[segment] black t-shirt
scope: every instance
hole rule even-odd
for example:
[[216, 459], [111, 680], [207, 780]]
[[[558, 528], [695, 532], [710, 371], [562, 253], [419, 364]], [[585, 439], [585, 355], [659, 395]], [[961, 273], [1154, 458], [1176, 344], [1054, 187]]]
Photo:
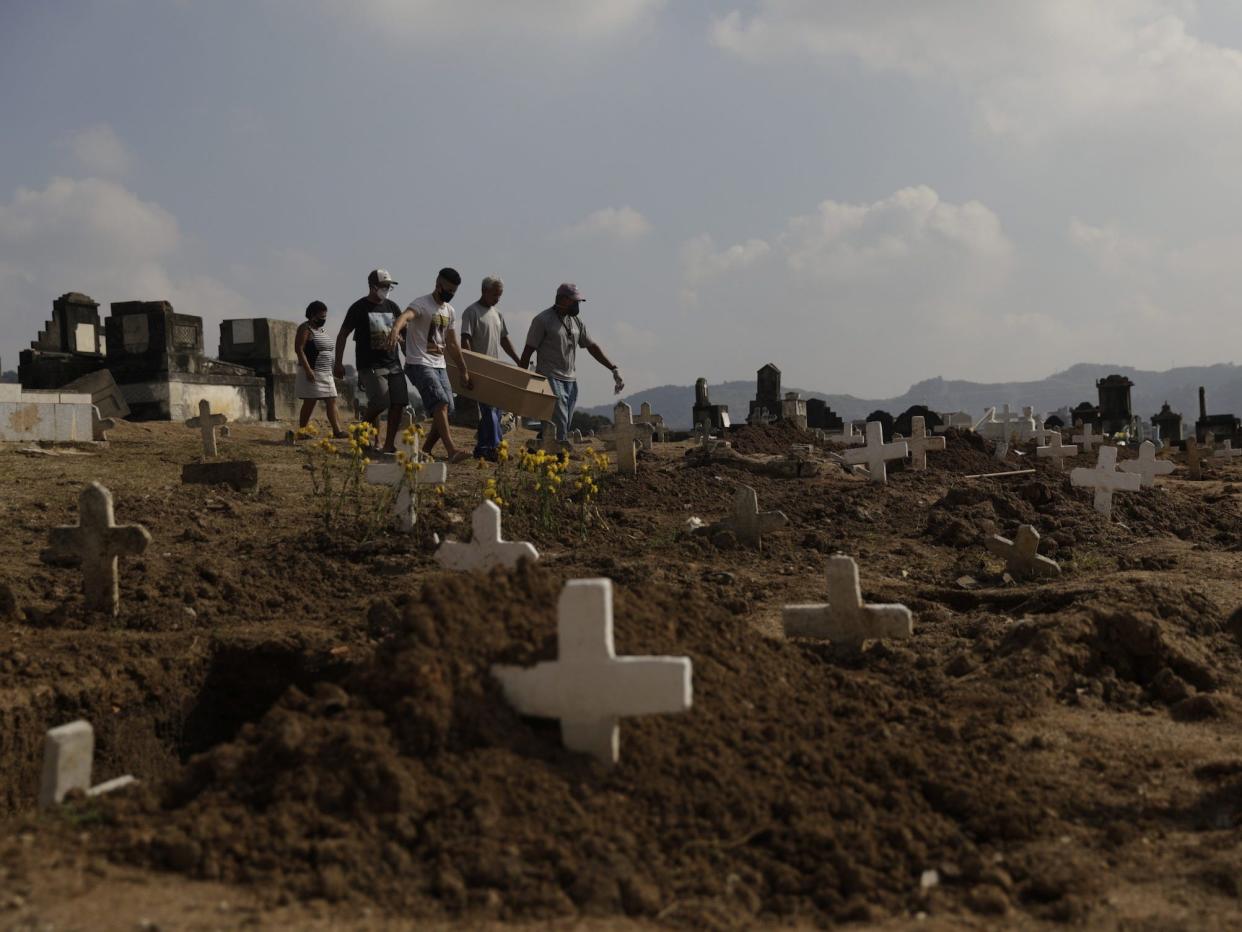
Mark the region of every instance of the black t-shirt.
[[390, 351], [384, 350], [384, 345], [393, 324], [401, 312], [397, 304], [386, 298], [380, 304], [373, 303], [367, 296], [352, 304], [347, 312], [343, 326], [352, 327], [355, 344], [357, 369], [400, 368], [399, 352], [395, 347]]

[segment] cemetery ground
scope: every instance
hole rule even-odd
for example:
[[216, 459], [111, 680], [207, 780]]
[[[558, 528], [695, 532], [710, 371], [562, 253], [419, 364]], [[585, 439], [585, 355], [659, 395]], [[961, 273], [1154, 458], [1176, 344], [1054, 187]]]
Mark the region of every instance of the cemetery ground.
[[[482, 575], [441, 571], [425, 536], [462, 537], [494, 467], [451, 467], [444, 495], [427, 495], [413, 536], [387, 532], [363, 542], [321, 533], [302, 454], [267, 425], [234, 425], [219, 455], [258, 461], [257, 490], [181, 484], [181, 466], [202, 456], [199, 434], [175, 423], [118, 423], [105, 447], [41, 455], [4, 447], [0, 455], [0, 898], [0, 928], [409, 927], [437, 928], [575, 920], [590, 929], [856, 924], [886, 929], [1037, 928], [1066, 923], [1114, 929], [1219, 928], [1242, 925], [1242, 722], [1238, 577], [1242, 576], [1242, 466], [1214, 464], [1194, 483], [1180, 469], [1151, 490], [1117, 494], [1111, 522], [1048, 461], [1022, 458], [1032, 474], [1001, 479], [964, 478], [1004, 469], [981, 438], [952, 433], [923, 473], [891, 464], [888, 485], [872, 484], [814, 452], [820, 476], [785, 480], [698, 459], [693, 443], [656, 444], [633, 476], [602, 480], [592, 523], [542, 528], [531, 513], [504, 514], [504, 537], [536, 544], [540, 561]], [[615, 581], [617, 654], [689, 656], [693, 663], [693, 707], [685, 714], [621, 719], [621, 759], [614, 769], [561, 749], [557, 723], [516, 716], [487, 672], [494, 662], [524, 666], [556, 655], [556, 600], [565, 580], [605, 576]], [[76, 523], [78, 492], [93, 479], [112, 490], [118, 524], [143, 523], [153, 540], [143, 555], [121, 559], [119, 615], [87, 612], [78, 571], [40, 561], [50, 527]], [[903, 603], [914, 612], [913, 637], [850, 647], [782, 636], [782, 606], [825, 601], [826, 559], [839, 550], [857, 559], [865, 602]], [[80, 717], [96, 728], [95, 781], [132, 772], [139, 787], [36, 812], [43, 733]], [[730, 513], [739, 481], [790, 520], [753, 551], [728, 534], [687, 531], [691, 516], [711, 523]], [[1012, 582], [983, 541], [1031, 523], [1060, 576]], [[798, 431], [747, 427], [734, 432], [737, 452], [783, 455]]]

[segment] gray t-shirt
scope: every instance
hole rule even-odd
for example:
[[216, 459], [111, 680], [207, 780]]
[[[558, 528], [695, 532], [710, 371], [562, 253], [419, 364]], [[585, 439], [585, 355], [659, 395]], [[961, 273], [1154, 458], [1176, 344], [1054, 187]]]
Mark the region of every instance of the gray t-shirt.
[[507, 324], [496, 306], [487, 307], [476, 301], [463, 312], [461, 326], [461, 336], [471, 340], [471, 350], [495, 358], [499, 358], [502, 339], [508, 336]]
[[536, 315], [529, 328], [526, 344], [535, 348], [537, 355], [536, 372], [544, 377], [576, 382], [576, 347], [588, 348], [594, 344], [579, 318], [567, 315], [561, 318], [554, 306]]

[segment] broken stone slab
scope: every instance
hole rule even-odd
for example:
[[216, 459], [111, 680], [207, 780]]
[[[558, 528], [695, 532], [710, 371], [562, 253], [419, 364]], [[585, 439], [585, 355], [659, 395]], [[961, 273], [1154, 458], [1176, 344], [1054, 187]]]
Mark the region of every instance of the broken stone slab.
[[788, 524], [788, 519], [782, 511], [760, 512], [758, 508], [756, 489], [740, 484], [735, 495], [733, 515], [718, 522], [713, 526], [712, 531], [730, 531], [740, 543], [751, 548], [760, 548], [764, 534], [782, 527]]
[[218, 455], [216, 428], [224, 425], [227, 421], [227, 417], [222, 414], [211, 414], [210, 403], [207, 399], [201, 399], [198, 406], [199, 414], [185, 421], [186, 427], [199, 429], [201, 434], [203, 446], [203, 455], [207, 458], [213, 458]]
[[579, 579], [566, 582], [558, 601], [558, 658], [525, 668], [503, 665], [492, 666], [492, 675], [500, 683], [506, 699], [519, 714], [560, 720], [562, 742], [568, 750], [591, 755], [606, 765], [614, 765], [619, 758], [619, 718], [628, 716], [681, 713], [692, 706], [692, 665], [689, 657], [655, 656], [615, 656], [612, 582], [608, 579]]
[[92, 436], [94, 441], [99, 442], [107, 442], [107, 432], [116, 426], [116, 421], [113, 417], [102, 418], [98, 406], [92, 406]]
[[849, 556], [838, 554], [828, 558], [826, 571], [827, 579], [827, 602], [823, 604], [790, 605], [783, 608], [782, 617], [784, 632], [787, 637], [803, 637], [825, 639], [849, 647], [858, 647], [867, 639], [912, 637], [913, 617], [909, 608], [899, 604], [865, 604], [862, 600], [857, 562]]
[[79, 495], [79, 525], [54, 527], [50, 533], [45, 560], [62, 565], [75, 561], [82, 567], [84, 599], [88, 608], [116, 615], [119, 606], [118, 558], [122, 556], [133, 556], [143, 553], [151, 541], [150, 533], [141, 525], [116, 526], [111, 492], [97, 482], [92, 482]]
[[1054, 561], [1038, 554], [1040, 536], [1033, 526], [1025, 524], [1020, 526], [1013, 540], [995, 534], [986, 540], [986, 548], [993, 554], [1002, 558], [1006, 564], [1006, 571], [1015, 579], [1057, 576], [1060, 572], [1060, 566]]
[[1141, 480], [1139, 474], [1119, 471], [1116, 466], [1117, 456], [1117, 447], [1104, 445], [1100, 447], [1095, 468], [1079, 467], [1071, 471], [1070, 477], [1071, 485], [1075, 487], [1086, 487], [1094, 490], [1094, 506], [1097, 511], [1107, 517], [1111, 517], [1113, 493], [1125, 491], [1139, 491]]
[[1140, 445], [1138, 458], [1134, 460], [1128, 460], [1121, 463], [1120, 467], [1124, 472], [1137, 473], [1140, 477], [1140, 486], [1144, 488], [1151, 488], [1155, 486], [1156, 476], [1171, 474], [1175, 466], [1171, 461], [1156, 459], [1156, 445], [1151, 441], [1145, 440]]
[[247, 460], [237, 461], [215, 461], [183, 464], [181, 475], [182, 484], [227, 485], [239, 492], [257, 488], [259, 473], [257, 463]]
[[39, 807], [45, 809], [62, 802], [65, 796], [72, 791], [80, 791], [89, 796], [98, 796], [136, 783], [135, 777], [128, 775], [112, 779], [96, 786], [91, 787], [91, 774], [93, 766], [94, 735], [92, 726], [84, 720], [79, 720], [51, 729], [46, 733], [39, 799]]
[[883, 428], [879, 421], [869, 421], [866, 427], [866, 443], [864, 447], [846, 450], [843, 455], [846, 463], [852, 465], [867, 464], [871, 481], [883, 484], [887, 482], [886, 460], [905, 459], [910, 449], [905, 441], [884, 443], [882, 437]]
[[468, 543], [445, 540], [438, 548], [436, 558], [439, 564], [446, 569], [467, 571], [476, 570], [486, 570], [496, 566], [513, 568], [523, 556], [532, 561], [539, 560], [538, 550], [530, 542], [508, 542], [501, 539], [501, 510], [494, 502], [484, 501], [472, 512], [472, 540]]
[[84, 375], [60, 387], [60, 392], [75, 392], [89, 394], [92, 402], [99, 410], [102, 418], [124, 419], [130, 416], [130, 409], [122, 391], [116, 382], [110, 370], [105, 368]]

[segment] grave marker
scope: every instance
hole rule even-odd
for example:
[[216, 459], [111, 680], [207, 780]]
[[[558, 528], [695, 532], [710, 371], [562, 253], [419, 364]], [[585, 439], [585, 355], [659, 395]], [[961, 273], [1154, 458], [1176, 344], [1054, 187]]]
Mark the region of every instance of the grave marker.
[[118, 557], [142, 554], [152, 539], [146, 528], [140, 525], [115, 525], [112, 494], [98, 482], [92, 482], [79, 495], [79, 524], [75, 526], [60, 526], [52, 529], [49, 536], [49, 555], [57, 561], [79, 559], [83, 575], [83, 589], [87, 607], [116, 615], [119, 605]]
[[1130, 473], [1137, 473], [1140, 477], [1140, 486], [1144, 488], [1154, 487], [1156, 476], [1171, 474], [1175, 465], [1170, 461], [1157, 459], [1155, 443], [1148, 441], [1143, 441], [1139, 448], [1139, 455], [1137, 459], [1123, 462], [1120, 467], [1124, 471]]
[[1242, 456], [1242, 449], [1234, 449], [1232, 446], [1232, 440], [1226, 438], [1220, 448], [1216, 449], [1211, 455], [1215, 458], [1221, 458], [1227, 461], [1238, 456]]
[[215, 427], [226, 424], [227, 418], [224, 414], [212, 414], [210, 410], [210, 403], [206, 398], [199, 401], [199, 415], [185, 421], [187, 427], [199, 429], [202, 435], [203, 453], [205, 458], [214, 458], [218, 454]]
[[1049, 443], [1045, 446], [1036, 446], [1036, 454], [1038, 458], [1051, 458], [1058, 469], [1064, 469], [1064, 458], [1077, 456], [1078, 447], [1074, 445], [1063, 445], [1062, 436], [1059, 430], [1050, 430], [1049, 435]]
[[394, 526], [407, 534], [414, 529], [416, 522], [416, 512], [413, 492], [417, 485], [441, 485], [447, 480], [447, 464], [443, 462], [421, 463], [420, 444], [419, 438], [416, 433], [411, 444], [399, 443], [408, 460], [422, 467], [415, 469], [411, 478], [407, 482], [405, 465], [400, 461], [368, 464], [365, 468], [365, 482], [374, 485], [386, 485], [396, 491], [391, 508]]
[[644, 432], [634, 423], [630, 406], [624, 402], [619, 402], [614, 408], [614, 421], [613, 434], [616, 444], [618, 471], [626, 475], [636, 475], [637, 471], [636, 442], [640, 442], [640, 433]]
[[472, 514], [472, 540], [468, 543], [445, 540], [438, 549], [436, 555], [437, 562], [446, 569], [461, 570], [486, 570], [496, 566], [513, 568], [523, 556], [534, 562], [539, 556], [537, 549], [530, 542], [508, 542], [501, 539], [501, 509], [492, 501], [482, 501]]
[[1071, 437], [1072, 441], [1079, 446], [1084, 453], [1090, 454], [1094, 446], [1102, 442], [1101, 437], [1093, 435], [1092, 424], [1088, 422], [1081, 422], [1082, 433]]
[[1200, 451], [1195, 437], [1188, 437], [1185, 442], [1187, 458], [1188, 477], [1193, 480], [1200, 480], [1202, 476], [1201, 468]]
[[886, 460], [903, 459], [909, 452], [908, 444], [904, 441], [885, 444], [882, 438], [882, 424], [878, 421], [870, 421], [866, 427], [866, 445], [861, 448], [847, 450], [844, 454], [844, 459], [847, 464], [856, 465], [865, 463], [868, 467], [871, 482], [887, 483]]
[[862, 599], [857, 564], [852, 557], [836, 554], [827, 560], [827, 584], [828, 600], [826, 604], [795, 605], [785, 606], [782, 615], [784, 632], [787, 637], [805, 637], [825, 639], [847, 646], [857, 647], [867, 639], [888, 638], [906, 638], [912, 636], [913, 618], [910, 609], [900, 604], [865, 604]]
[[1014, 539], [1010, 540], [999, 535], [994, 535], [986, 540], [987, 550], [1005, 560], [1007, 572], [1016, 579], [1020, 579], [1060, 575], [1060, 566], [1054, 561], [1038, 554], [1040, 536], [1033, 526], [1024, 524], [1019, 527]]
[[762, 512], [758, 511], [757, 493], [754, 488], [739, 484], [735, 497], [734, 514], [718, 523], [716, 528], [731, 531], [740, 543], [746, 546], [760, 548], [764, 534], [782, 527], [788, 524], [788, 519], [782, 511]]
[[96, 796], [137, 783], [136, 779], [129, 775], [118, 777], [94, 787], [90, 785], [93, 762], [94, 738], [92, 726], [83, 719], [48, 730], [46, 734], [39, 800], [39, 808], [48, 808], [61, 802], [70, 791], [79, 790], [89, 796]]
[[925, 425], [925, 418], [921, 416], [913, 416], [911, 420], [911, 437], [907, 442], [910, 451], [913, 469], [917, 471], [924, 471], [927, 467], [927, 451], [944, 451], [946, 447], [946, 441], [944, 437], [927, 437]]
[[1104, 445], [1099, 448], [1096, 468], [1079, 467], [1072, 470], [1070, 476], [1071, 485], [1077, 487], [1085, 487], [1094, 489], [1094, 506], [1097, 511], [1107, 517], [1111, 517], [1113, 492], [1139, 491], [1141, 479], [1137, 473], [1121, 472], [1116, 467], [1117, 447]]
[[496, 665], [491, 668], [510, 704], [522, 715], [560, 719], [563, 745], [569, 750], [589, 754], [608, 766], [616, 763], [619, 756], [619, 717], [686, 712], [692, 705], [692, 663], [688, 657], [654, 656], [616, 656], [614, 645], [612, 582], [608, 579], [580, 579], [566, 582], [558, 601], [558, 660], [541, 662], [530, 668]]

